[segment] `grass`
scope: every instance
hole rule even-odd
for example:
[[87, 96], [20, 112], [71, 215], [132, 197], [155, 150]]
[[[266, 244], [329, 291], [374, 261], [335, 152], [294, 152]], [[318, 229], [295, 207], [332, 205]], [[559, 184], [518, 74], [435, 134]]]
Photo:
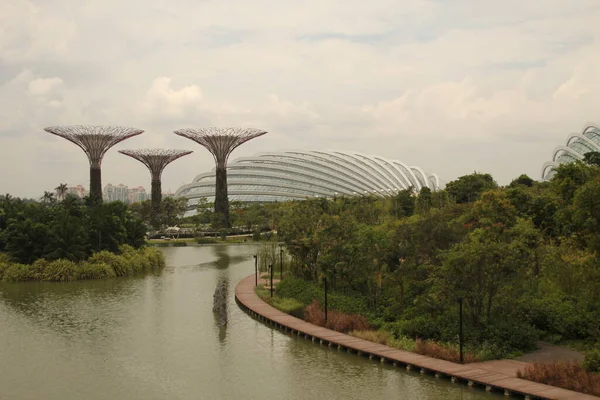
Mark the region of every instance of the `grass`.
[[384, 331], [366, 330], [355, 330], [350, 332], [349, 331], [349, 335], [356, 337], [376, 343], [386, 345], [391, 345], [393, 338], [389, 333]]
[[539, 363], [535, 363], [524, 368], [524, 370], [518, 370], [517, 377], [519, 378], [575, 391], [592, 395], [600, 396], [600, 374], [586, 371], [583, 367], [573, 361], [566, 363], [549, 363], [545, 364]]

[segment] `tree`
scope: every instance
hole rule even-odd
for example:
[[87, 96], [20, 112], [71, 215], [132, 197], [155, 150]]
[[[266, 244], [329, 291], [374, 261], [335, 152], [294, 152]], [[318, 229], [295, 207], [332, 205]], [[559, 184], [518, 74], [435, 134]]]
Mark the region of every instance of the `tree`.
[[593, 177], [598, 175], [598, 171], [591, 166], [582, 162], [573, 162], [559, 165], [555, 170], [555, 174], [551, 181], [551, 186], [554, 190], [564, 202], [569, 203], [572, 201], [576, 191]]
[[497, 188], [497, 184], [490, 174], [483, 174], [475, 172], [473, 174], [462, 176], [456, 180], [449, 182], [446, 186], [446, 191], [455, 199], [456, 203], [469, 203], [477, 200], [480, 194], [486, 191]]
[[43, 203], [50, 204], [55, 202], [55, 200], [54, 193], [47, 191], [45, 191], [44, 194], [41, 199]]
[[68, 190], [68, 187], [66, 183], [61, 183], [60, 185], [55, 188], [56, 196], [59, 200], [63, 201], [65, 197]]
[[600, 152], [592, 151], [593, 152], [588, 152], [584, 154], [584, 158], [583, 161], [588, 164], [594, 166], [600, 166]]
[[530, 187], [532, 187], [535, 181], [528, 176], [529, 175], [523, 174], [517, 178], [512, 181], [508, 186], [512, 188], [516, 187], [520, 185]]
[[160, 217], [161, 225], [168, 227], [177, 225], [182, 217], [183, 217], [187, 209], [187, 198], [183, 197], [173, 198], [175, 197], [167, 197], [162, 200], [161, 204], [161, 208]]
[[440, 286], [451, 301], [459, 297], [465, 298], [468, 313], [475, 324], [482, 322], [484, 315], [489, 320], [498, 295], [504, 287], [510, 284], [517, 274], [518, 263], [512, 253], [509, 243], [495, 232], [478, 229], [469, 234], [466, 240], [453, 246], [450, 250], [445, 253], [440, 275]]
[[415, 199], [413, 195], [413, 187], [399, 191], [392, 199], [392, 203], [393, 215], [398, 218], [410, 216], [414, 213], [415, 207]]

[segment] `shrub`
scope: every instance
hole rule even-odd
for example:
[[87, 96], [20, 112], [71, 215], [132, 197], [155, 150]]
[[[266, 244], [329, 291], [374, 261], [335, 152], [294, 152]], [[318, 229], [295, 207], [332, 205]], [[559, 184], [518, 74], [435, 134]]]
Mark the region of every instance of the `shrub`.
[[346, 333], [353, 331], [361, 331], [371, 329], [365, 317], [355, 314], [348, 314], [337, 311], [328, 311], [327, 323], [325, 323], [325, 314], [319, 303], [315, 300], [308, 306], [306, 308], [304, 312], [304, 317], [306, 321], [320, 326], [324, 326], [328, 328], [339, 332]]
[[138, 274], [146, 272], [152, 269], [150, 262], [147, 258], [143, 256], [142, 249], [137, 250], [132, 247], [127, 245], [123, 245], [118, 249], [121, 251], [121, 255], [132, 269], [133, 274]]
[[69, 260], [63, 259], [58, 259], [47, 264], [43, 271], [42, 279], [48, 281], [54, 281], [63, 282], [75, 280], [78, 276], [76, 264]]
[[14, 263], [4, 270], [2, 281], [5, 282], [16, 282], [29, 281], [34, 279], [31, 273], [28, 265], [22, 264]]
[[393, 347], [406, 351], [413, 352], [415, 351], [416, 344], [416, 340], [403, 336], [402, 337], [396, 338], [391, 339], [390, 345]]
[[386, 345], [390, 345], [392, 341], [392, 337], [389, 333], [384, 331], [367, 330], [359, 331], [361, 330], [356, 330], [349, 333], [350, 335], [366, 340], [376, 343]]
[[105, 263], [97, 263], [81, 262], [77, 271], [78, 279], [101, 279], [112, 278], [116, 277], [114, 270], [111, 266]]
[[137, 251], [142, 251], [142, 254], [148, 261], [150, 265], [150, 269], [154, 271], [159, 271], [163, 269], [166, 265], [164, 257], [161, 251], [154, 247], [146, 247]]
[[[460, 354], [454, 345], [446, 345], [430, 341], [417, 339], [414, 351], [417, 353], [439, 359], [455, 362], [460, 362]], [[473, 353], [467, 352], [463, 353], [465, 363], [469, 363], [478, 361], [477, 357]]]
[[209, 237], [197, 237], [195, 241], [199, 244], [213, 244], [217, 243], [217, 240], [215, 238]]
[[517, 377], [523, 379], [571, 390], [593, 395], [600, 396], [600, 375], [587, 371], [575, 362], [570, 362], [566, 363], [546, 363], [548, 364], [536, 363], [532, 364], [517, 372]]
[[439, 327], [435, 322], [435, 320], [422, 316], [408, 320], [400, 321], [396, 324], [396, 332], [393, 333], [398, 337], [405, 336], [415, 339], [436, 339], [440, 337], [440, 332]]
[[583, 367], [587, 370], [591, 372], [600, 372], [600, 346], [599, 346], [587, 353], [583, 362]]
[[115, 275], [119, 277], [124, 276], [129, 276], [134, 273], [132, 265], [124, 256], [120, 255], [110, 252], [104, 250], [96, 253], [89, 257], [88, 262], [92, 264], [105, 264], [110, 266], [114, 271]]
[[4, 274], [4, 271], [9, 268], [11, 264], [10, 257], [5, 253], [0, 253], [0, 279], [1, 281]]
[[[288, 276], [277, 285], [277, 292], [279, 296], [284, 297], [293, 298], [304, 304], [310, 304], [316, 300], [321, 301], [324, 297], [324, 291], [322, 285], [296, 277]], [[369, 310], [365, 298], [359, 295], [354, 296], [328, 291], [328, 309], [350, 314], [354, 314], [369, 315]]]

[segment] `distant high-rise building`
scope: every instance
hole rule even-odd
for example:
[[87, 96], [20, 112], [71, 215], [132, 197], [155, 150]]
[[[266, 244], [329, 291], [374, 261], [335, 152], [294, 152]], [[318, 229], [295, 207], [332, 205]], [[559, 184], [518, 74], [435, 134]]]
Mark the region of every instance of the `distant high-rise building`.
[[88, 194], [88, 190], [81, 185], [76, 185], [78, 186], [69, 187], [67, 190], [67, 194], [73, 195], [82, 198], [86, 197]]
[[120, 201], [127, 204], [131, 204], [141, 202], [147, 200], [149, 196], [145, 189], [141, 186], [136, 187], [131, 189], [126, 186], [122, 184], [117, 185], [107, 184], [104, 188], [103, 195], [103, 199], [107, 202]]

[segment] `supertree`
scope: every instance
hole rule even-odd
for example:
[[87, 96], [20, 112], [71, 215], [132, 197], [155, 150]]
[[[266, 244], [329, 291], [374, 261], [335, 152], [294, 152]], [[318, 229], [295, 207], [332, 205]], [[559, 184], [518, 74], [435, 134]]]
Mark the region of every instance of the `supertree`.
[[160, 207], [162, 198], [161, 181], [161, 176], [164, 169], [167, 165], [175, 160], [191, 153], [192, 151], [172, 149], [138, 149], [134, 150], [119, 150], [120, 153], [131, 157], [143, 163], [149, 169], [151, 176], [151, 197], [152, 205], [151, 224], [156, 228], [158, 222], [157, 218], [160, 211]]
[[102, 202], [101, 162], [107, 151], [116, 144], [133, 136], [138, 135], [145, 131], [133, 128], [117, 126], [101, 126], [79, 125], [72, 126], [55, 126], [44, 128], [45, 131], [64, 138], [74, 143], [84, 151], [88, 158], [90, 166], [90, 197], [97, 201]]
[[226, 167], [229, 156], [233, 150], [242, 144], [259, 136], [266, 134], [266, 131], [255, 129], [233, 128], [221, 128], [211, 127], [209, 128], [192, 128], [176, 130], [175, 134], [192, 140], [200, 144], [210, 151], [215, 159], [216, 167], [216, 176], [215, 199], [214, 205], [215, 213], [220, 216], [222, 224], [226, 227], [230, 227], [229, 218], [229, 210], [227, 186], [227, 174]]

